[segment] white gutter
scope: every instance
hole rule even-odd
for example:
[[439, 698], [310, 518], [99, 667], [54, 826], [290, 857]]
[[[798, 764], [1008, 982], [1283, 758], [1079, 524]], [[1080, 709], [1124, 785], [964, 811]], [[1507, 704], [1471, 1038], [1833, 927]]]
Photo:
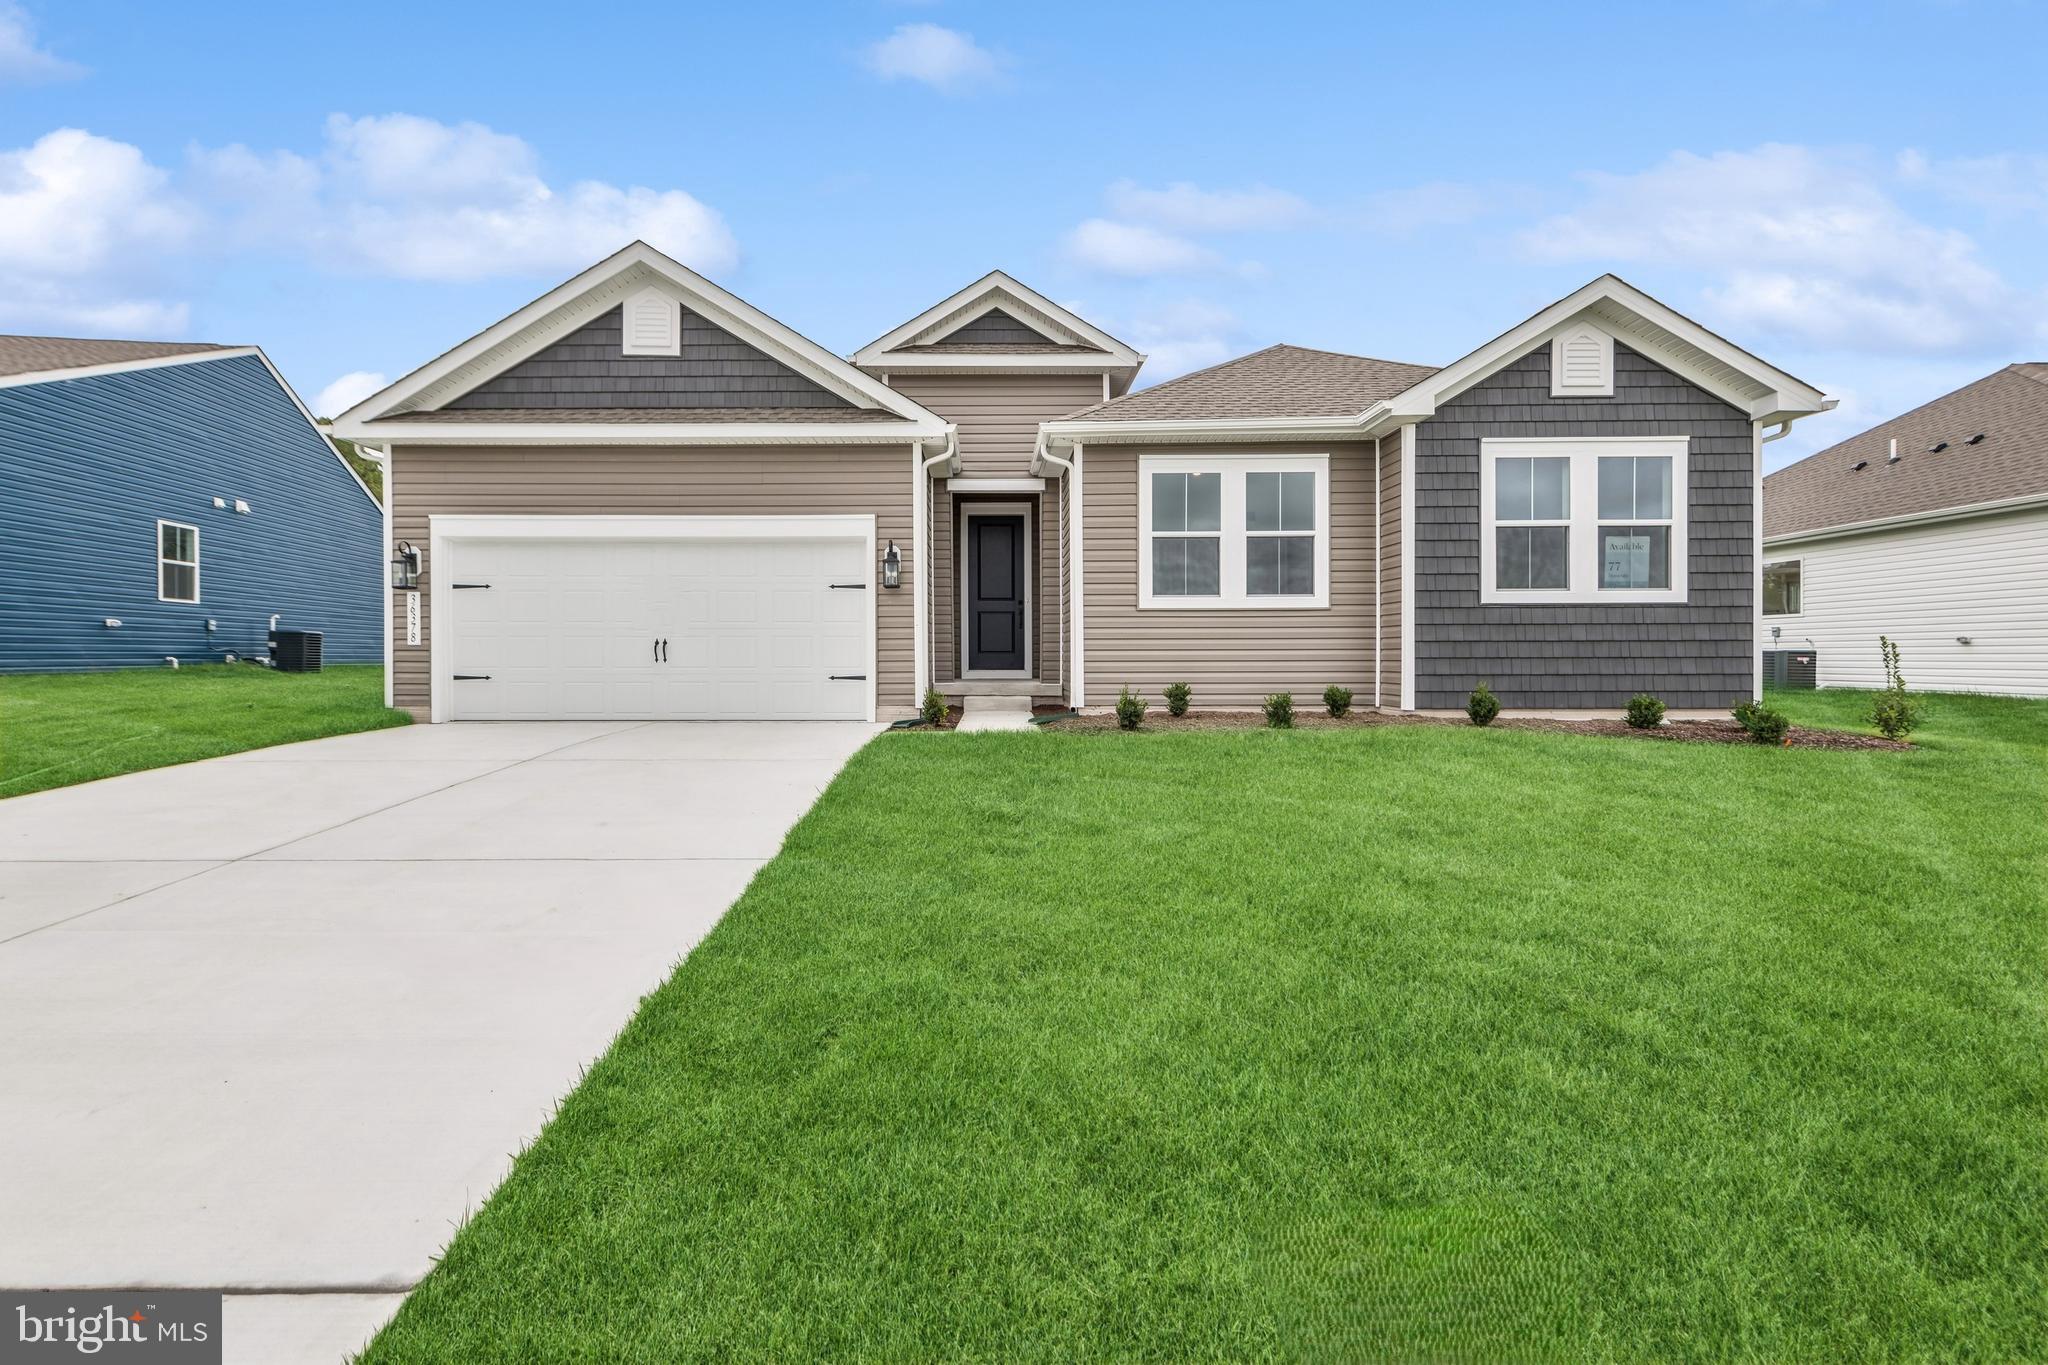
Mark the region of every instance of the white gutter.
[[2048, 508], [2048, 494], [2037, 493], [2010, 498], [1830, 526], [1765, 538], [1762, 544], [1770, 548], [1909, 527], [2040, 508]]
[[957, 427], [947, 427], [945, 444], [937, 454], [925, 459], [922, 444], [913, 443], [913, 543], [915, 591], [913, 708], [922, 706], [925, 693], [933, 685], [931, 627], [933, 533], [931, 524], [930, 487], [933, 468], [946, 462], [948, 476], [959, 473], [959, 445]]
[[[1064, 535], [1067, 502], [1072, 502], [1073, 538], [1067, 552], [1073, 566], [1073, 586], [1068, 601], [1073, 623], [1074, 642], [1071, 657], [1066, 654], [1065, 620], [1060, 623], [1060, 642], [1069, 706], [1077, 710], [1081, 708], [1085, 694], [1082, 655], [1084, 636], [1084, 605], [1082, 590], [1085, 581], [1082, 537], [1083, 513], [1079, 495], [1081, 447], [1077, 442], [1072, 445], [1072, 459], [1064, 459], [1051, 453], [1046, 428], [1041, 425], [1031, 467], [1034, 474], [1042, 475], [1045, 465], [1058, 468], [1062, 486], [1062, 531]], [[1067, 591], [1064, 573], [1061, 579], [1062, 593]]]

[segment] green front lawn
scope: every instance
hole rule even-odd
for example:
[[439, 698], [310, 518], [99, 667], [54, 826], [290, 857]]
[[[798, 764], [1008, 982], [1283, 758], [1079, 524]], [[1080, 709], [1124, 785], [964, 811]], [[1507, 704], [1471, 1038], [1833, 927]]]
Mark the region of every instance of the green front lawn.
[[375, 665], [336, 665], [316, 674], [286, 674], [243, 663], [97, 673], [0, 675], [0, 798], [121, 774], [273, 745], [408, 723], [409, 716], [382, 705], [383, 669]]
[[[371, 1362], [869, 1358], [914, 1359], [2043, 1359], [2048, 1285], [2048, 996], [2043, 975], [2048, 704], [1942, 697], [1915, 753], [1790, 751], [1429, 727], [1179, 734], [888, 735], [860, 754], [714, 933], [654, 995], [368, 1352]], [[1802, 722], [1855, 724], [1862, 697], [1790, 693], [1778, 700]]]

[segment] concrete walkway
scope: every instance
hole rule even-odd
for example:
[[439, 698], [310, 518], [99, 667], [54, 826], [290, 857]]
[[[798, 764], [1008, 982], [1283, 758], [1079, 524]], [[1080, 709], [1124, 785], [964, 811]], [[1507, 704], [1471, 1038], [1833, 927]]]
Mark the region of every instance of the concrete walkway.
[[224, 1319], [227, 1360], [337, 1361], [377, 1328], [648, 992], [709, 929], [850, 755], [876, 731], [859, 724], [552, 724], [419, 726], [288, 746], [0, 801], [0, 1287], [201, 1287], [234, 1291]]

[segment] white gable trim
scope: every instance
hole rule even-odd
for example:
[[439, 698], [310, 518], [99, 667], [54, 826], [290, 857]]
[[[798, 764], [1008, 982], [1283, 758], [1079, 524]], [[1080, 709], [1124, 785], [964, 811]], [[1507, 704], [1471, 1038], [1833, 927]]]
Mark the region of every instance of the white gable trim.
[[1384, 404], [1388, 415], [1404, 419], [1432, 416], [1439, 405], [1591, 316], [1600, 328], [1759, 421], [1784, 421], [1825, 410], [1830, 404], [1819, 391], [1700, 326], [1613, 275], [1603, 275], [1457, 361], [1429, 376]]
[[396, 428], [373, 428], [378, 418], [405, 411], [432, 410], [526, 358], [642, 287], [659, 287], [708, 319], [853, 404], [887, 410], [921, 425], [943, 428], [945, 423], [934, 414], [712, 282], [642, 242], [636, 242], [586, 270], [336, 417], [334, 432], [347, 438], [401, 436]]
[[1145, 357], [1114, 337], [998, 269], [972, 283], [861, 348], [852, 358], [855, 365], [900, 367], [938, 357], [896, 354], [896, 348], [930, 339], [929, 333], [948, 333], [998, 307], [1056, 342], [1091, 345], [1106, 353], [1095, 364], [1136, 369]]

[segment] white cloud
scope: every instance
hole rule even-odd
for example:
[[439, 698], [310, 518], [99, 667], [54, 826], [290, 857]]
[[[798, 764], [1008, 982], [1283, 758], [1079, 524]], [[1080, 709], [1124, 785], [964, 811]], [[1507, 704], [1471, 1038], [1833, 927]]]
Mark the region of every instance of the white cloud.
[[33, 20], [19, 5], [0, 0], [0, 84], [13, 83], [27, 84], [74, 78], [84, 74], [85, 68], [55, 55], [37, 46]]
[[1514, 191], [1438, 180], [1415, 186], [1375, 192], [1368, 196], [1358, 216], [1361, 225], [1371, 231], [1398, 236], [1407, 236], [1428, 228], [1462, 225], [1496, 213], [1520, 196]]
[[1927, 189], [1945, 198], [1972, 205], [1996, 215], [2048, 217], [2048, 155], [2005, 153], [1982, 157], [1932, 161], [1920, 152], [1909, 149], [1898, 156], [1896, 164], [1900, 180], [1911, 187]]
[[864, 63], [873, 74], [885, 80], [913, 80], [944, 93], [964, 93], [998, 80], [1002, 66], [994, 54], [980, 46], [967, 34], [935, 24], [919, 22], [901, 25], [888, 36], [864, 49]]
[[686, 192], [585, 181], [557, 191], [540, 174], [537, 152], [521, 139], [475, 123], [445, 124], [410, 114], [329, 117], [323, 152], [313, 160], [285, 152], [264, 155], [239, 146], [194, 152], [193, 173], [230, 212], [241, 239], [305, 249], [331, 265], [406, 279], [450, 281], [575, 270], [641, 238], [696, 269], [715, 273], [737, 263], [737, 245], [720, 215]]
[[1245, 190], [1205, 190], [1189, 182], [1176, 182], [1159, 189], [1146, 188], [1128, 179], [1113, 183], [1106, 192], [1107, 204], [1117, 217], [1179, 231], [1218, 232], [1283, 228], [1305, 222], [1313, 213], [1307, 201], [1291, 193], [1259, 185]]
[[1711, 281], [1702, 292], [1719, 313], [1732, 322], [1806, 342], [1863, 351], [1935, 353], [1994, 350], [2038, 334], [2035, 309], [1979, 258], [1974, 240], [1962, 232], [1921, 222], [1894, 200], [1880, 174], [1857, 156], [1773, 143], [1752, 150], [1703, 156], [1681, 152], [1638, 174], [1587, 173], [1585, 200], [1576, 209], [1541, 222], [1522, 236], [1525, 248], [1539, 259], [1672, 265], [1704, 272]]
[[352, 371], [337, 378], [321, 390], [312, 407], [317, 417], [330, 418], [338, 415], [386, 386], [389, 382], [386, 375], [380, 372]]
[[1183, 238], [1146, 226], [1097, 218], [1084, 221], [1068, 234], [1063, 247], [1070, 261], [1099, 272], [1133, 277], [1210, 270], [1222, 267], [1222, 259], [1216, 252]]
[[1239, 353], [1237, 319], [1229, 310], [1195, 299], [1185, 299], [1140, 313], [1112, 329], [1148, 357], [1142, 374], [1145, 384], [1155, 383], [1226, 360]]
[[198, 215], [171, 190], [168, 173], [150, 164], [135, 147], [75, 129], [58, 129], [25, 148], [0, 152], [0, 317], [7, 325], [147, 336], [177, 333], [186, 321], [186, 306], [166, 297], [165, 258], [190, 243]]

